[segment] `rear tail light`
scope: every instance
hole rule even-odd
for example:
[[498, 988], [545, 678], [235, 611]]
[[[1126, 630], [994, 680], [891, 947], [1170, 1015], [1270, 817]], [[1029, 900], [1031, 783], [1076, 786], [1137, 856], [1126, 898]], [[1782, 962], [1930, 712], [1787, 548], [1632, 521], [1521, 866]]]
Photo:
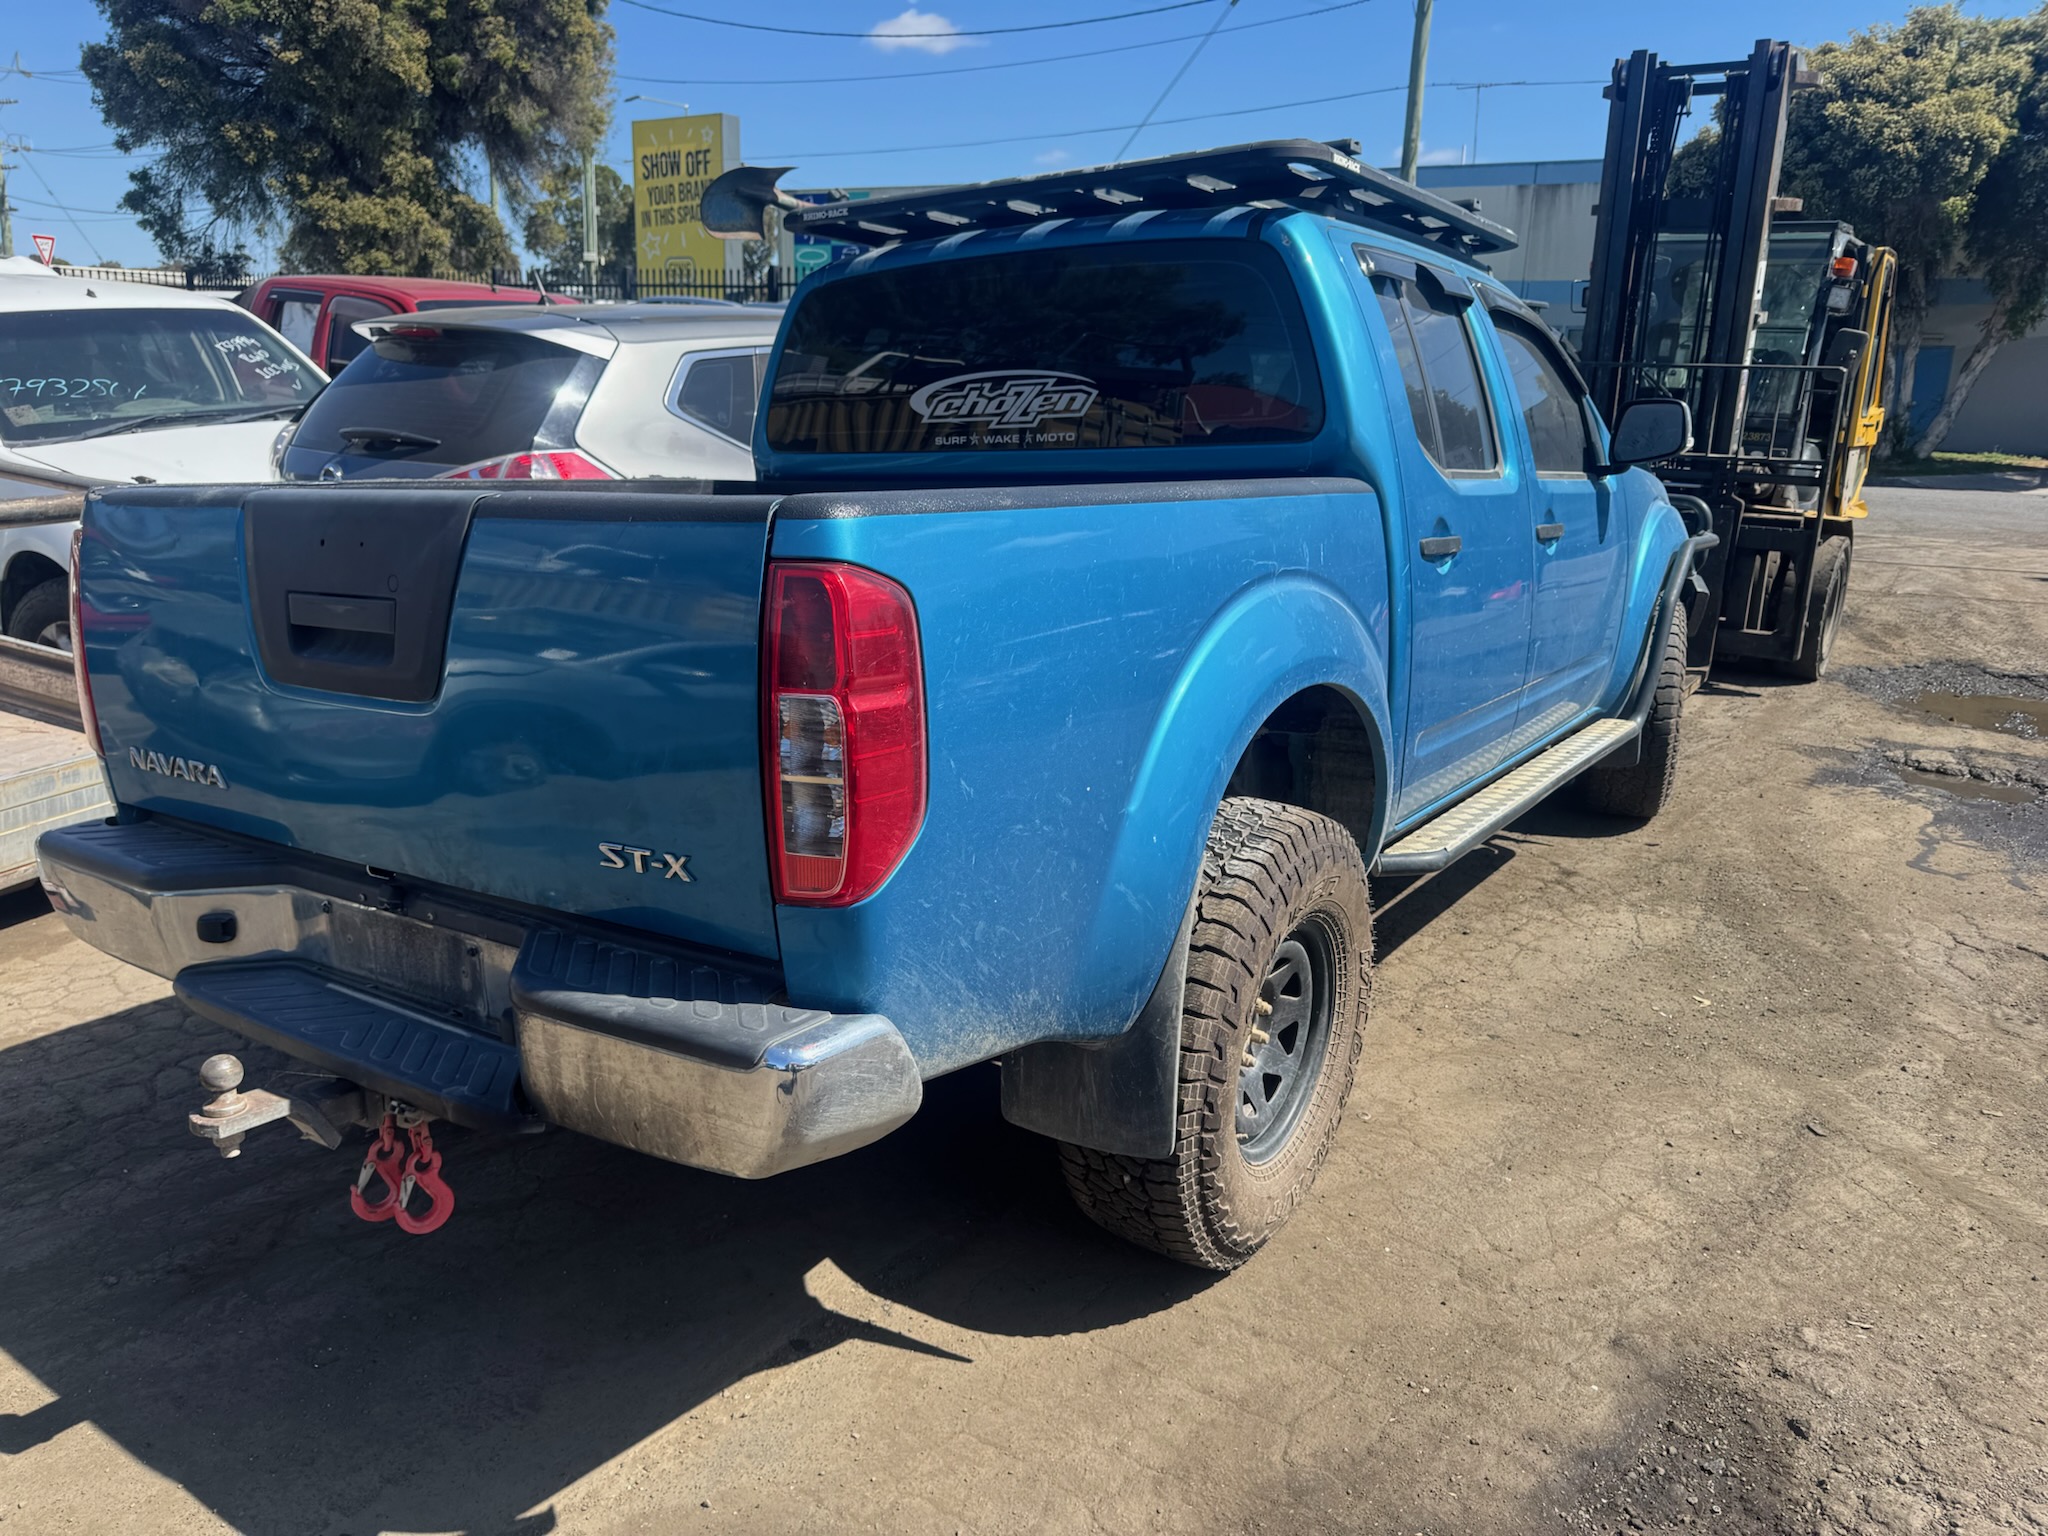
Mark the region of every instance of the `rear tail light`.
[[519, 453], [477, 462], [444, 472], [435, 478], [497, 480], [606, 480], [619, 478], [614, 472], [578, 452], [565, 450]]
[[779, 902], [823, 906], [847, 906], [873, 893], [899, 864], [921, 827], [926, 807], [926, 745], [921, 657], [916, 615], [908, 593], [895, 582], [868, 570], [836, 563], [775, 563], [769, 568], [764, 694], [768, 813], [775, 894]]
[[69, 588], [70, 642], [75, 684], [84, 732], [94, 751], [101, 756], [105, 755], [90, 686], [82, 624], [81, 561], [85, 531], [82, 526], [74, 530], [71, 542]]

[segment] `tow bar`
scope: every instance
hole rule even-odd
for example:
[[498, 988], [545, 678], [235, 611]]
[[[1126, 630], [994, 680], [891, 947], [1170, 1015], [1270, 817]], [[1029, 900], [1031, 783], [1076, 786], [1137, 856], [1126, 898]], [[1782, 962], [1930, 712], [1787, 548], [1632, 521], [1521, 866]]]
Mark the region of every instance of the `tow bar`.
[[[440, 1173], [442, 1157], [430, 1138], [428, 1115], [413, 1107], [337, 1079], [318, 1079], [287, 1095], [264, 1090], [240, 1091], [245, 1069], [234, 1055], [223, 1053], [209, 1057], [200, 1067], [201, 1086], [214, 1096], [187, 1120], [194, 1135], [213, 1144], [223, 1157], [238, 1157], [249, 1132], [279, 1120], [289, 1121], [306, 1138], [332, 1150], [338, 1149], [350, 1127], [376, 1125], [376, 1134], [348, 1197], [351, 1210], [366, 1222], [392, 1221], [408, 1234], [423, 1235], [444, 1226], [454, 1208], [454, 1195]], [[424, 1193], [429, 1201], [424, 1211], [416, 1215], [409, 1209], [414, 1193]], [[382, 1182], [383, 1194], [373, 1197], [369, 1192], [373, 1183]]]

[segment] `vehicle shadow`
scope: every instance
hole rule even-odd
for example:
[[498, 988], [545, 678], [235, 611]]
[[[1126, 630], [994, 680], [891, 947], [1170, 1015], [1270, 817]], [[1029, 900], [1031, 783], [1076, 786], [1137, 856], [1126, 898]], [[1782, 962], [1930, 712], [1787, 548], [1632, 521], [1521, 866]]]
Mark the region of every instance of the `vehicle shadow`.
[[[1066, 1201], [1048, 1145], [1000, 1120], [992, 1067], [930, 1083], [923, 1112], [893, 1138], [837, 1161], [753, 1185], [672, 1166], [565, 1133], [505, 1139], [440, 1132], [458, 1210], [443, 1230], [421, 1238], [355, 1220], [345, 1203], [361, 1144], [327, 1154], [275, 1126], [253, 1136], [239, 1159], [219, 1160], [185, 1132], [199, 1059], [236, 1041], [165, 1000], [0, 1050], [0, 1143], [7, 1147], [9, 1199], [0, 1211], [0, 1346], [54, 1396], [40, 1408], [0, 1416], [0, 1458], [20, 1454], [85, 1421], [251, 1536], [333, 1530], [547, 1531], [556, 1493], [736, 1382], [855, 1338], [973, 1366], [971, 1333], [1047, 1337], [1105, 1327], [1173, 1306], [1202, 1290], [1209, 1278], [1125, 1247], [1089, 1226]], [[247, 1049], [252, 1086], [287, 1070], [282, 1057]]]

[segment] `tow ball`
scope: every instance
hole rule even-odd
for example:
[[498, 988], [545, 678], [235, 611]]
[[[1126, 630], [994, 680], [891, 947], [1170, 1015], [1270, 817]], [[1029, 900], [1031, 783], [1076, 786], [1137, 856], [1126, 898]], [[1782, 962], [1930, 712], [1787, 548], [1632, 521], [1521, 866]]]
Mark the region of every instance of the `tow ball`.
[[[442, 1156], [434, 1146], [428, 1128], [430, 1117], [420, 1110], [337, 1079], [314, 1079], [289, 1095], [263, 1090], [240, 1091], [245, 1069], [234, 1055], [223, 1053], [209, 1057], [200, 1067], [200, 1084], [212, 1096], [200, 1110], [187, 1116], [190, 1130], [226, 1157], [238, 1157], [249, 1132], [280, 1120], [289, 1122], [307, 1139], [335, 1151], [353, 1126], [375, 1126], [375, 1136], [348, 1197], [352, 1212], [367, 1222], [391, 1221], [408, 1234], [422, 1235], [440, 1228], [452, 1214], [455, 1198], [440, 1174]], [[417, 1214], [411, 1209], [416, 1193], [426, 1196], [426, 1208]]]

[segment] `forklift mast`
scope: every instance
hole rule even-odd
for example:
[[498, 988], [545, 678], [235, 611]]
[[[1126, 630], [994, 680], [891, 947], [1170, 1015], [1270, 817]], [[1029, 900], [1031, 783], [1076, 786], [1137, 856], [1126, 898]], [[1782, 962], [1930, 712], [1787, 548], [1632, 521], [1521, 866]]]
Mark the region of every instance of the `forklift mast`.
[[[1792, 94], [1818, 80], [1788, 43], [1762, 39], [1746, 59], [1676, 66], [1642, 50], [1615, 64], [1581, 353], [1597, 406], [1610, 422], [1635, 398], [1678, 398], [1692, 409], [1694, 441], [1686, 451], [1654, 466], [1683, 511], [1721, 536], [1692, 583], [1690, 665], [1704, 670], [1718, 654], [1776, 663], [1797, 676], [1818, 677], [1839, 621], [1862, 476], [1883, 418], [1877, 404], [1895, 265], [1891, 253], [1863, 244], [1846, 224], [1780, 219], [1802, 208], [1778, 193]], [[1671, 179], [1682, 131], [1697, 102], [1714, 102], [1717, 132], [1708, 161], [1676, 189]]]
[[[1606, 96], [1611, 103], [1582, 350], [1592, 367], [1596, 403], [1609, 421], [1618, 415], [1633, 363], [1640, 361], [1655, 299], [1660, 237], [1675, 230], [1703, 235], [1707, 244], [1698, 354], [1694, 362], [1745, 363], [1754, 335], [1765, 269], [1765, 248], [1776, 208], [1790, 97], [1795, 85], [1812, 82], [1789, 43], [1763, 40], [1746, 61], [1669, 66], [1645, 50], [1617, 63]], [[1711, 192], [1703, 198], [1668, 199], [1666, 192], [1680, 131], [1695, 98], [1720, 98], [1721, 159]], [[1715, 388], [1694, 404], [1695, 438], [1711, 452], [1730, 453], [1740, 432], [1740, 411]]]

